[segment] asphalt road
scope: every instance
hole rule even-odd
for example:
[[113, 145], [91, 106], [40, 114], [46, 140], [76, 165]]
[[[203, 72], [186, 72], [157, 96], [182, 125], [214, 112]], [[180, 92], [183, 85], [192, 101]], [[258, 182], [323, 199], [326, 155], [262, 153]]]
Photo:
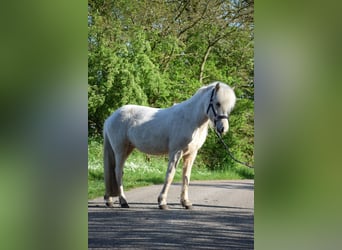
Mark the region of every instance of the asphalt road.
[[254, 180], [238, 180], [236, 181], [195, 181], [190, 184], [189, 197], [193, 204], [193, 210], [187, 210], [182, 208], [179, 201], [181, 185], [176, 183], [171, 186], [168, 198], [169, 210], [160, 210], [156, 201], [162, 186], [158, 185], [134, 189], [125, 193], [131, 208], [119, 208], [119, 204], [113, 208], [106, 208], [102, 198], [88, 201], [88, 249], [96, 249], [107, 248], [116, 249], [253, 249], [254, 245]]

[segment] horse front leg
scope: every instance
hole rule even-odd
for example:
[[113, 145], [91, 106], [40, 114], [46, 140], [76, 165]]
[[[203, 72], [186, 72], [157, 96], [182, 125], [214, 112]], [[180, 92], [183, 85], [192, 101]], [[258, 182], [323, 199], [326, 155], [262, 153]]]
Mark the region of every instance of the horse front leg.
[[192, 204], [189, 199], [188, 195], [188, 191], [190, 182], [190, 178], [192, 166], [196, 157], [197, 153], [197, 151], [188, 155], [184, 156], [183, 161], [183, 169], [182, 184], [181, 201], [181, 205], [187, 209], [191, 209], [192, 208]]
[[182, 156], [182, 151], [178, 151], [174, 153], [170, 153], [169, 157], [168, 168], [166, 174], [165, 181], [161, 192], [158, 198], [158, 202], [159, 208], [164, 210], [167, 209], [168, 209], [167, 202], [167, 195], [171, 184], [173, 180], [175, 174], [176, 168]]

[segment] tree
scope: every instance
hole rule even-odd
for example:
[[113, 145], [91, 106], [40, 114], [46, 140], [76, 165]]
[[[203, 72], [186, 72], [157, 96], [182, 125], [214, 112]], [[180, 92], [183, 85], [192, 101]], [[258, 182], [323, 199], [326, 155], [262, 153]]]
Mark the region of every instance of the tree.
[[[89, 54], [88, 66], [89, 130], [92, 135], [101, 133], [104, 120], [112, 111], [125, 104], [132, 103], [157, 107], [166, 107], [189, 98], [201, 86], [216, 80], [222, 81], [236, 87], [236, 93], [239, 98], [236, 109], [230, 119], [232, 133], [229, 138], [232, 144], [237, 146], [241, 157], [251, 160], [253, 156], [254, 106], [254, 60], [253, 50], [254, 30], [253, 17], [254, 1], [248, 0], [134, 0], [127, 1], [121, 0], [109, 0], [105, 1], [89, 0], [88, 7], [88, 42]], [[208, 138], [208, 147], [204, 149], [208, 156], [212, 153], [210, 145], [217, 143]]]

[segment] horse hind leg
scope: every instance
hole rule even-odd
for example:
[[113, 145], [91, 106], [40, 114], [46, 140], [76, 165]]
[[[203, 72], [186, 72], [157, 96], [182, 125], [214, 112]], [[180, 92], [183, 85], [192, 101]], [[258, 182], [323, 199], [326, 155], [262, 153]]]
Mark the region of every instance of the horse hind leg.
[[127, 202], [127, 199], [124, 193], [123, 186], [123, 180], [122, 182], [123, 176], [123, 170], [124, 164], [126, 160], [129, 155], [133, 150], [133, 147], [128, 147], [124, 149], [126, 150], [121, 151], [124, 153], [116, 154], [116, 165], [115, 172], [117, 185], [118, 189], [119, 201], [121, 207], [124, 208], [129, 208], [129, 206]]
[[116, 176], [116, 180], [118, 185], [119, 191], [119, 202], [121, 207], [124, 208], [129, 208], [129, 206], [127, 202], [127, 199], [124, 193], [123, 186], [122, 177], [123, 179], [123, 169], [124, 161], [120, 159], [116, 160], [117, 166], [115, 170]]
[[[128, 146], [122, 149], [116, 149], [115, 153], [112, 146], [106, 133], [104, 133], [104, 169], [105, 189], [105, 193], [104, 198], [108, 207], [114, 207], [114, 202], [113, 198], [119, 196], [119, 202], [122, 208], [129, 208], [126, 198], [124, 194], [122, 182], [123, 173], [123, 169], [124, 163], [130, 153], [132, 152], [133, 148], [132, 146]], [[122, 145], [128, 145], [123, 143]]]

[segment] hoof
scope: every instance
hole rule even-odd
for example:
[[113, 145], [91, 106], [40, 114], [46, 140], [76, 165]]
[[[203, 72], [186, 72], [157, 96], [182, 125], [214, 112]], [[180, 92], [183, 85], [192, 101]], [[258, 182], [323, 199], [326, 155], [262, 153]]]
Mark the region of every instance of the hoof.
[[186, 209], [192, 210], [190, 209], [194, 208], [192, 207], [192, 203], [189, 201], [181, 201], [182, 206]]
[[105, 203], [107, 207], [114, 207], [114, 203], [112, 202], [107, 202]]
[[129, 207], [128, 203], [123, 203], [125, 204], [120, 204], [121, 206], [121, 208], [129, 208]]
[[165, 204], [163, 205], [159, 205], [159, 208], [162, 210], [168, 210], [169, 209], [167, 205]]
[[184, 206], [185, 208], [186, 209], [192, 210], [193, 208], [193, 206], [191, 205], [188, 205]]
[[121, 197], [119, 197], [119, 201], [121, 208], [129, 208], [129, 206], [125, 198]]
[[[161, 210], [168, 210], [169, 209], [167, 205], [165, 201], [163, 202], [162, 202], [162, 198], [160, 197], [158, 197], [158, 201], [159, 207]], [[164, 203], [166, 204], [160, 204], [163, 203]]]
[[112, 198], [113, 197], [110, 197], [106, 195], [104, 196], [105, 204], [107, 207], [114, 207], [114, 202]]

